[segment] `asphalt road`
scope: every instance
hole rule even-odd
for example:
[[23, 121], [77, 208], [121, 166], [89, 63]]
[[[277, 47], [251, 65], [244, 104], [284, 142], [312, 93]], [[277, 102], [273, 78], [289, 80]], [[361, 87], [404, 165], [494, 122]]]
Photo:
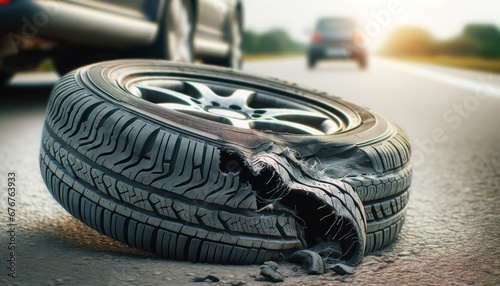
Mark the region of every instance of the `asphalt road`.
[[[315, 285], [339, 282], [349, 282], [357, 284], [393, 284], [496, 285], [500, 283], [500, 76], [432, 66], [403, 64], [380, 59], [373, 59], [368, 70], [360, 71], [353, 62], [322, 62], [313, 72], [306, 69], [305, 58], [247, 63], [245, 67], [247, 71], [270, 75], [319, 89], [368, 107], [394, 121], [406, 131], [413, 145], [414, 159], [414, 178], [406, 223], [396, 243], [378, 253], [366, 257], [354, 275], [343, 277], [328, 275], [318, 277], [306, 276], [286, 263], [280, 266], [280, 271], [287, 276], [284, 284]], [[146, 284], [185, 285], [193, 282], [193, 277], [211, 274], [226, 282], [244, 281], [251, 285], [264, 285], [254, 280], [259, 271], [258, 266], [218, 266], [170, 261], [150, 255], [115, 242], [91, 230], [65, 212], [48, 193], [39, 174], [38, 153], [46, 101], [55, 77], [49, 75], [29, 75], [15, 79], [10, 87], [0, 91], [0, 181], [1, 185], [0, 204], [2, 228], [0, 235], [0, 284], [99, 285]], [[8, 277], [9, 253], [8, 246], [10, 238], [7, 205], [7, 181], [10, 172], [15, 172], [17, 186], [15, 207], [16, 279]]]

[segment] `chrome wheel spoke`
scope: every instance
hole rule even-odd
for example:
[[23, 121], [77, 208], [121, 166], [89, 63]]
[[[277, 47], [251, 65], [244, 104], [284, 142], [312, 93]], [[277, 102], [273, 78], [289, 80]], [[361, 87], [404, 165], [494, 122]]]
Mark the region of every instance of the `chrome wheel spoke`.
[[[182, 104], [188, 106], [192, 106], [196, 105], [196, 102], [193, 102], [194, 98], [179, 92], [169, 89], [158, 87], [146, 85], [137, 85], [136, 87], [141, 91], [142, 97], [147, 99], [156, 103], [171, 103]], [[150, 99], [154, 98], [154, 100]]]
[[194, 82], [185, 82], [194, 88], [197, 94], [201, 98], [200, 100], [203, 104], [208, 105], [213, 105], [213, 102], [215, 102], [220, 106], [228, 108], [235, 107], [239, 107], [239, 109], [248, 109], [248, 103], [251, 98], [255, 93], [254, 91], [239, 89], [235, 90], [230, 96], [226, 97], [221, 96], [217, 94], [205, 84]]
[[194, 88], [193, 89], [193, 90], [201, 100], [202, 103], [206, 105], [210, 105], [211, 102], [215, 102], [220, 101], [221, 97], [213, 92], [209, 87], [204, 84], [195, 82], [186, 82], [186, 84]]
[[324, 115], [308, 111], [293, 109], [283, 109], [274, 108], [270, 109], [257, 109], [257, 111], [262, 111], [260, 119], [286, 119], [294, 121], [293, 119], [306, 118], [323, 120], [327, 120], [329, 118]]
[[253, 91], [242, 89], [238, 89], [234, 91], [232, 95], [231, 95], [227, 98], [227, 102], [229, 105], [233, 105], [241, 107], [243, 109], [249, 110], [248, 104], [253, 96], [255, 95], [255, 92]]

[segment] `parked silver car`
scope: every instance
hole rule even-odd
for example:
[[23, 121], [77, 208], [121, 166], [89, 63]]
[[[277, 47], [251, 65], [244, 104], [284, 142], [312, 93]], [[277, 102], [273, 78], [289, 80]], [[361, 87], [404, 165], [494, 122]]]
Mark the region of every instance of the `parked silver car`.
[[158, 58], [191, 63], [196, 57], [207, 63], [236, 68], [240, 68], [242, 60], [241, 46], [242, 32], [242, 4], [240, 0], [98, 0], [91, 1], [75, 0], [46, 1], [40, 0], [0, 0], [0, 84], [9, 79], [14, 72], [31, 68], [39, 63], [41, 59], [52, 55], [57, 70], [61, 73], [65, 73], [75, 68], [95, 61], [123, 57]]

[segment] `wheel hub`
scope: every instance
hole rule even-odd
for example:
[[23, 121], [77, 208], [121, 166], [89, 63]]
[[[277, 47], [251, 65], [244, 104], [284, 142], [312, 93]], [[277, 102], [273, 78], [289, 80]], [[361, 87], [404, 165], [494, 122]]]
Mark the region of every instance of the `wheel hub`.
[[334, 115], [315, 109], [300, 101], [295, 101], [285, 95], [277, 94], [257, 89], [226, 83], [192, 79], [160, 79], [139, 79], [127, 87], [135, 95], [162, 107], [168, 109], [205, 119], [234, 126], [239, 128], [307, 135], [323, 135], [336, 133], [343, 129], [342, 121]]

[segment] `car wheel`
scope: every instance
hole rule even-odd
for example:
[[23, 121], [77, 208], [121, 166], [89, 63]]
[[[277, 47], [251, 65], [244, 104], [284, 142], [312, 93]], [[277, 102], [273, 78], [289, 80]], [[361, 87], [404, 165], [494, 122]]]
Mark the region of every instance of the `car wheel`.
[[317, 60], [311, 57], [309, 57], [307, 63], [309, 69], [314, 69], [316, 65], [317, 61]]
[[362, 55], [364, 56], [359, 56], [358, 59], [358, 65], [360, 69], [366, 69], [367, 67], [367, 61], [366, 56]]
[[193, 23], [193, 13], [190, 1], [184, 0], [169, 0], [167, 8], [160, 27], [156, 41], [153, 45], [151, 50], [147, 52], [147, 56], [156, 58], [165, 59], [178, 62], [192, 62], [194, 58], [193, 37], [194, 28]]
[[227, 60], [227, 64], [226, 66], [237, 69], [242, 69], [242, 33], [241, 20], [241, 16], [239, 11], [235, 11], [233, 14], [233, 18], [231, 22], [231, 35], [230, 50], [230, 54]]
[[174, 259], [219, 263], [259, 263], [271, 259], [288, 258], [292, 251], [325, 242], [336, 244], [343, 253], [337, 258], [351, 265], [359, 264], [365, 251], [365, 243], [374, 251], [394, 240], [401, 227], [406, 207], [411, 171], [410, 155], [405, 135], [395, 126], [383, 118], [349, 102], [277, 80], [220, 68], [150, 60], [124, 60], [100, 63], [82, 68], [65, 76], [57, 83], [50, 97], [43, 135], [40, 161], [42, 174], [50, 192], [66, 210], [89, 226], [106, 235], [135, 247]]
[[242, 68], [243, 57], [242, 48], [242, 26], [241, 15], [240, 11], [237, 10], [232, 13], [229, 29], [229, 52], [226, 58], [221, 60], [217, 59], [207, 59], [203, 62], [210, 64], [238, 69]]
[[12, 72], [8, 72], [0, 71], [0, 87], [2, 87], [8, 84], [13, 75], [13, 73]]

